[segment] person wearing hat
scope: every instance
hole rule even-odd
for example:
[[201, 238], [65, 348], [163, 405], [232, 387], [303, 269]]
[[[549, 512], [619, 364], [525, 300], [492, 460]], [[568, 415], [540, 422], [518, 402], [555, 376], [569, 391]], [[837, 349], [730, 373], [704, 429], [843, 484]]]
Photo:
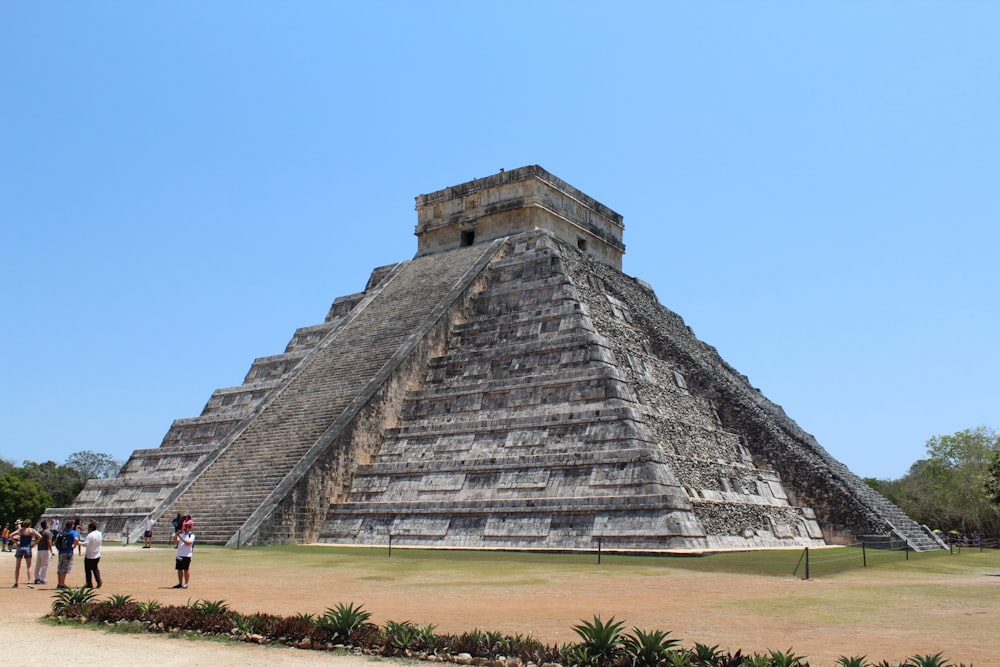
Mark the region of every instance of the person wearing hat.
[[181, 528], [174, 534], [173, 543], [176, 545], [177, 551], [175, 562], [175, 568], [177, 572], [178, 582], [173, 588], [180, 588], [184, 589], [188, 588], [190, 573], [190, 565], [193, 553], [195, 538], [193, 531], [193, 522], [190, 518], [186, 518], [181, 525]]

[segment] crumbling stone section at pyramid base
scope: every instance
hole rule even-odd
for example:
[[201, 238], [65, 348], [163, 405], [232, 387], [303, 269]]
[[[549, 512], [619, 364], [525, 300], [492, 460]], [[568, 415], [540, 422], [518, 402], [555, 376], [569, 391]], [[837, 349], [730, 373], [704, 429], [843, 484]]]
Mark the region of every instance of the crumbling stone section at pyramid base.
[[146, 514], [165, 520], [177, 513], [194, 515], [200, 542], [234, 545], [300, 543], [511, 549], [706, 550], [813, 546], [854, 541], [857, 535], [878, 535], [918, 550], [941, 548], [940, 542], [846, 469], [659, 302], [650, 286], [620, 271], [624, 229], [618, 214], [538, 167], [524, 167], [418, 197], [418, 251], [413, 259], [374, 270], [363, 292], [336, 299], [324, 322], [297, 330], [284, 353], [256, 359], [241, 386], [216, 390], [200, 416], [176, 421], [159, 448], [137, 450], [116, 479], [89, 483], [71, 508], [49, 509], [47, 516], [96, 518], [109, 533], [122, 529], [138, 540]]

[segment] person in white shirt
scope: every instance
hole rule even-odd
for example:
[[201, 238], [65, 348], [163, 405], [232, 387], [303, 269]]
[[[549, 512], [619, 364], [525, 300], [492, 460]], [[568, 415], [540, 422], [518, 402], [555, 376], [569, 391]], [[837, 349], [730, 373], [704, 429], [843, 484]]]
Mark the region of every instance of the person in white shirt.
[[151, 548], [153, 540], [153, 528], [156, 522], [151, 515], [148, 515], [145, 521], [145, 529], [143, 537], [144, 541], [144, 545], [142, 548], [146, 549]]
[[84, 541], [83, 546], [85, 550], [84, 557], [84, 563], [86, 582], [86, 588], [94, 588], [94, 581], [96, 581], [96, 587], [101, 588], [103, 582], [99, 568], [103, 538], [101, 531], [97, 530], [97, 524], [92, 521], [88, 524], [88, 532]]
[[173, 541], [177, 548], [176, 561], [175, 568], [177, 572], [178, 582], [173, 588], [188, 588], [190, 570], [189, 570], [193, 552], [195, 537], [193, 533], [193, 520], [187, 519], [182, 524], [181, 528], [174, 536]]

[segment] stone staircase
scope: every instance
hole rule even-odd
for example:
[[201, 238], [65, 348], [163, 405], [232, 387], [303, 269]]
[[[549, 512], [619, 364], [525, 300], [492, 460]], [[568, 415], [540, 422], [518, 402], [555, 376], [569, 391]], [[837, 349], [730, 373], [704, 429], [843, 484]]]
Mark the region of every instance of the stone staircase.
[[380, 376], [381, 371], [414, 334], [461, 278], [486, 254], [495, 251], [494, 246], [476, 246], [443, 256], [429, 256], [401, 264], [372, 290], [348, 314], [343, 324], [311, 350], [258, 409], [256, 414], [233, 433], [213, 457], [203, 462], [188, 484], [178, 488], [157, 510], [164, 515], [191, 514], [194, 518], [199, 541], [206, 543], [242, 542], [253, 537], [254, 529], [241, 532], [248, 521], [268, 501], [275, 505], [283, 499], [275, 492], [295, 474], [302, 476], [308, 471], [295, 468], [338, 420]]
[[[858, 487], [857, 493], [867, 505], [879, 513], [884, 523], [883, 528], [877, 535], [889, 534], [891, 542], [898, 541], [912, 550], [920, 552], [939, 550], [948, 547], [927, 527], [919, 524], [909, 517], [897, 506], [862, 482], [862, 486]], [[852, 475], [841, 463], [841, 474]]]
[[[136, 449], [114, 479], [90, 479], [69, 508], [47, 508], [43, 518], [78, 517], [86, 522], [94, 519], [108, 536], [128, 535], [130, 542], [140, 539], [146, 515], [156, 514], [156, 509], [178, 486], [182, 484], [205, 458], [213, 454], [242, 421], [252, 415], [269, 393], [279, 386], [282, 379], [330, 332], [338, 327], [352, 308], [364, 297], [364, 292], [336, 298], [323, 323], [296, 329], [284, 353], [255, 359], [241, 385], [218, 389], [210, 396], [200, 416], [174, 420], [158, 448]], [[372, 273], [371, 286], [391, 267], [384, 267]]]
[[[732, 451], [713, 450], [715, 457], [699, 464], [703, 470], [724, 456], [730, 465], [767, 481], [746, 491], [721, 492], [714, 497], [683, 489], [676, 461], [696, 465], [690, 453], [671, 453], [655, 442], [649, 419], [658, 416], [639, 402], [615, 346], [595, 324], [593, 299], [608, 299], [596, 293], [585, 301], [580, 294], [588, 290], [586, 274], [572, 277], [561, 266], [568, 250], [543, 233], [513, 237], [511, 254], [490, 264], [486, 288], [475, 296], [467, 321], [452, 325], [447, 353], [430, 361], [425, 386], [407, 395], [400, 427], [390, 431], [374, 463], [358, 467], [348, 501], [332, 504], [320, 541], [374, 544], [426, 544], [467, 547], [594, 548], [599, 542], [606, 548], [705, 548], [724, 545], [722, 536], [705, 534], [697, 503], [720, 505], [753, 505], [758, 514], [778, 518], [753, 537], [759, 545], [818, 544], [822, 534], [806, 511], [789, 506], [774, 472], [754, 471], [749, 453], [737, 457], [738, 437], [722, 432], [708, 404], [679, 389], [670, 375], [676, 406], [662, 421], [674, 423], [680, 416], [693, 426], [680, 431], [715, 429], [700, 441], [724, 441]], [[676, 445], [693, 447], [697, 439]]]

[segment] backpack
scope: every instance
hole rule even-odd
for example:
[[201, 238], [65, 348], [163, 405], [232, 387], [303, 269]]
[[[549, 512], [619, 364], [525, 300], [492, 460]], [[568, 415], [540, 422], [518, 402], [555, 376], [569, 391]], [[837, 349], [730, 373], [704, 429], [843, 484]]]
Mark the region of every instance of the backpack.
[[55, 548], [59, 551], [69, 551], [72, 547], [72, 539], [68, 531], [64, 530], [57, 534], [54, 543]]

